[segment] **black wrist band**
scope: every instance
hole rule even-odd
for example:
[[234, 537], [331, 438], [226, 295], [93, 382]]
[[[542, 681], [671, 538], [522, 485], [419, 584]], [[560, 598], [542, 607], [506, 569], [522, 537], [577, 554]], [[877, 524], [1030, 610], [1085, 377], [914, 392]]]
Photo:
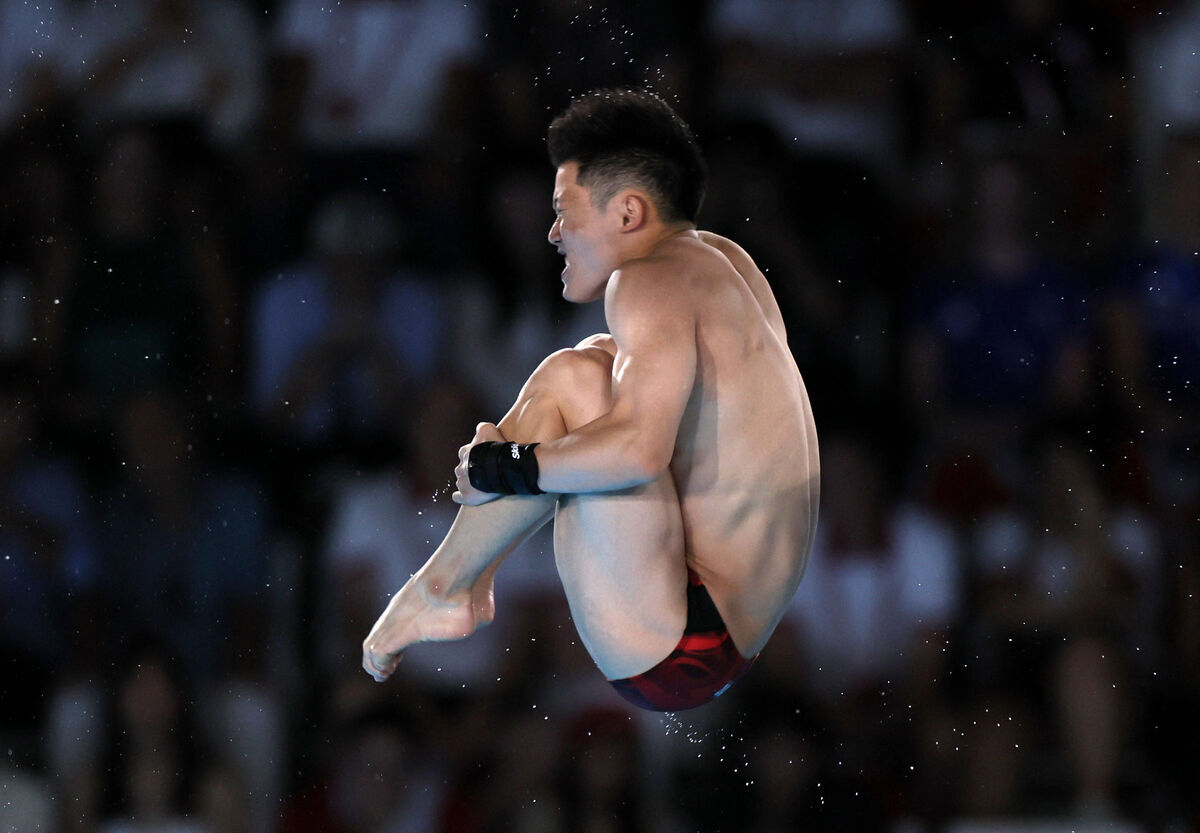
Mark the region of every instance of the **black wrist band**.
[[483, 442], [471, 447], [468, 458], [468, 475], [471, 486], [483, 492], [505, 495], [535, 495], [543, 493], [537, 484], [539, 471], [534, 449], [538, 444], [522, 444], [503, 442]]

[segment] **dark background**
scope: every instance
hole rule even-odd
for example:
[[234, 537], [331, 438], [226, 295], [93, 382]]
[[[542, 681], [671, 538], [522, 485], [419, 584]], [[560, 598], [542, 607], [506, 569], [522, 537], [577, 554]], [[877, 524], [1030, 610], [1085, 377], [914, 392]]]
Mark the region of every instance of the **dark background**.
[[[1192, 2], [859, 0], [587, 2], [0, 1], [0, 766], [0, 826], [13, 830], [116, 831], [792, 831], [1017, 830], [1036, 817], [1068, 830], [1200, 830], [1200, 534], [1200, 254], [1200, 4]], [[604, 326], [599, 310], [563, 304], [548, 233], [553, 172], [544, 158], [544, 127], [577, 93], [619, 84], [651, 85], [694, 126], [712, 171], [701, 225], [742, 242], [772, 281], [812, 400], [823, 448], [820, 536], [798, 598], [750, 676], [712, 706], [679, 715], [634, 714], [609, 690], [575, 639], [543, 533], [500, 572], [495, 625], [460, 644], [413, 649], [397, 679], [379, 687], [359, 670], [359, 643], [392, 592], [430, 554], [453, 515], [448, 486], [456, 452], [480, 419], [498, 420], [539, 358]]]

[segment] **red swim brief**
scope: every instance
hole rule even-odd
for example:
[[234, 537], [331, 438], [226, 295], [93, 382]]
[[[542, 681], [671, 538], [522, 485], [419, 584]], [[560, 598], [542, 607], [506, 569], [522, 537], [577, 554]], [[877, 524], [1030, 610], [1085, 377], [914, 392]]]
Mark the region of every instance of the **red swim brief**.
[[673, 651], [653, 668], [634, 677], [609, 681], [618, 693], [634, 705], [644, 709], [658, 711], [674, 711], [694, 708], [709, 702], [722, 694], [748, 671], [755, 659], [745, 659], [735, 647], [723, 621], [698, 575], [689, 568], [688, 617], [683, 636]]

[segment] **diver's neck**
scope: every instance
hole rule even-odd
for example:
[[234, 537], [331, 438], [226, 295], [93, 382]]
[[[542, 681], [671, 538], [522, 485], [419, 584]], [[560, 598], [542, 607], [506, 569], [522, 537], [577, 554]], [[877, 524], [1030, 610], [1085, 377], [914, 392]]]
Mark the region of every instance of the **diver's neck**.
[[668, 225], [664, 223], [652, 229], [647, 229], [644, 233], [628, 251], [625, 260], [634, 260], [650, 256], [658, 251], [665, 245], [675, 240], [690, 237], [694, 238], [698, 236], [696, 226], [691, 223], [677, 223]]

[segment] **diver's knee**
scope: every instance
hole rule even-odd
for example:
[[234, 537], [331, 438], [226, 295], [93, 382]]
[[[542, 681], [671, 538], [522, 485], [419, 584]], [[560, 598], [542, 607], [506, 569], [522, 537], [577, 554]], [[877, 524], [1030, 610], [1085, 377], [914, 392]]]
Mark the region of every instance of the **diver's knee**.
[[585, 339], [578, 347], [561, 349], [549, 355], [542, 363], [536, 372], [541, 381], [557, 389], [584, 390], [596, 387], [606, 391], [610, 388], [613, 357], [602, 345], [590, 343], [591, 339]]
[[611, 335], [607, 333], [598, 333], [585, 338], [575, 345], [575, 349], [579, 350], [593, 347], [600, 348], [614, 357], [617, 349], [615, 341]]
[[525, 392], [530, 396], [541, 394], [554, 401], [568, 431], [599, 417], [611, 407], [611, 384], [613, 357], [600, 346], [587, 346], [580, 348], [568, 348], [557, 351], [546, 358], [532, 377]]

